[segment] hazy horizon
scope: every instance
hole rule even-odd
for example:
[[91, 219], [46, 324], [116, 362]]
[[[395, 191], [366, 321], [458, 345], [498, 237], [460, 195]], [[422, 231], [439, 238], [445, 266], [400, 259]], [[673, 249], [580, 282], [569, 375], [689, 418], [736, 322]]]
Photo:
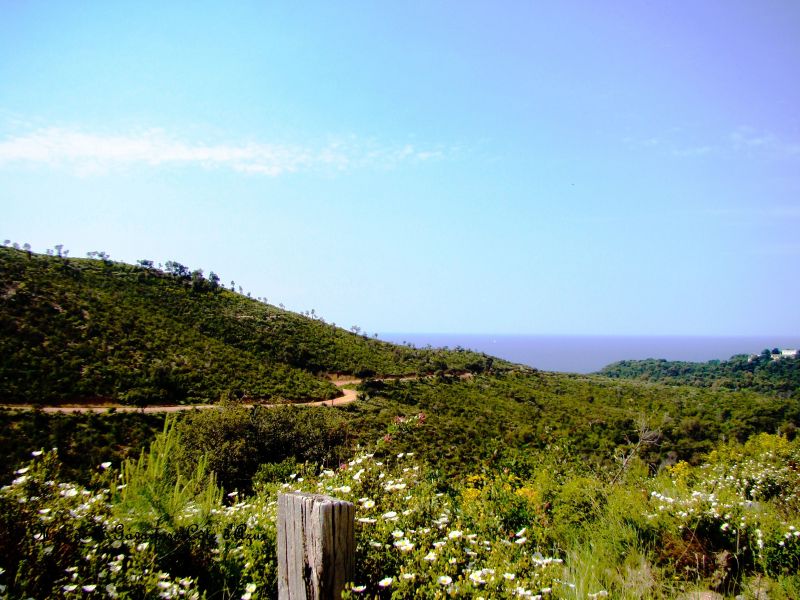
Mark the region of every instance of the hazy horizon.
[[434, 346], [461, 347], [482, 352], [547, 371], [582, 373], [594, 372], [614, 362], [626, 360], [662, 359], [674, 361], [705, 362], [712, 360], [727, 360], [735, 355], [759, 353], [765, 349], [800, 349], [800, 336], [785, 335], [771, 336], [695, 336], [667, 335], [663, 336], [585, 335], [465, 334], [385, 333], [379, 335], [379, 339], [396, 343], [410, 342], [417, 347]]

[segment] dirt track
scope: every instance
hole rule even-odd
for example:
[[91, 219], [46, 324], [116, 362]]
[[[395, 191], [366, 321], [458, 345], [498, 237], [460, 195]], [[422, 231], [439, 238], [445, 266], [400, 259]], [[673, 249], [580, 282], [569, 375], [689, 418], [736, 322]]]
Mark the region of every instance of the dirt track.
[[[155, 405], [142, 408], [126, 405], [104, 404], [98, 405], [49, 406], [41, 408], [46, 413], [105, 412], [113, 408], [117, 412], [168, 413], [197, 409], [199, 410], [219, 407], [215, 404], [183, 405]], [[331, 400], [324, 400], [292, 404], [299, 406], [338, 406], [350, 403], [356, 400], [358, 392], [353, 389], [343, 389], [344, 385], [358, 385], [362, 380], [354, 379], [349, 379], [332, 382], [343, 391], [343, 395]], [[33, 405], [2, 405], [0, 408], [14, 410], [34, 410]], [[268, 407], [279, 406], [285, 404], [263, 404]], [[255, 404], [242, 404], [250, 409]]]
[[[113, 408], [117, 412], [166, 413], [171, 413], [197, 409], [200, 410], [218, 407], [218, 404], [172, 405], [154, 405], [141, 408], [129, 405], [107, 404], [86, 404], [84, 405], [58, 406], [47, 406], [40, 409], [46, 413], [64, 413], [87, 412], [103, 413]], [[341, 406], [352, 402], [357, 399], [358, 392], [353, 389], [345, 389], [344, 386], [361, 384], [362, 379], [336, 379], [331, 382], [342, 390], [343, 395], [334, 399], [297, 403], [264, 404], [260, 406], [270, 407], [288, 405], [301, 406]], [[0, 405], [0, 409], [17, 410], [34, 410], [34, 405], [19, 404], [21, 405]], [[421, 378], [417, 376], [404, 376], [400, 377], [389, 377], [384, 380], [410, 381]], [[469, 379], [473, 376], [469, 373], [461, 373], [458, 378]], [[256, 404], [242, 404], [242, 406], [250, 408]]]

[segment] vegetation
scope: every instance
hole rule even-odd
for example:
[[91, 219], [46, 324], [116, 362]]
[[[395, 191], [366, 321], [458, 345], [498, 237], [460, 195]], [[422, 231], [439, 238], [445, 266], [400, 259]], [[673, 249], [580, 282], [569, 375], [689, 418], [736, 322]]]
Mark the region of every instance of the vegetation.
[[[673, 598], [699, 589], [753, 598], [800, 598], [800, 456], [797, 360], [762, 356], [684, 367], [662, 361], [630, 361], [609, 366], [602, 375], [565, 375], [522, 368], [476, 353], [395, 346], [329, 325], [315, 315], [298, 315], [225, 289], [216, 277], [171, 261], [159, 269], [147, 260], [136, 266], [114, 263], [101, 251], [86, 259], [69, 258], [61, 247], [45, 256], [14, 248], [0, 248], [0, 402], [38, 404], [106, 400], [138, 404], [218, 401], [219, 406], [168, 418], [141, 413], [49, 414], [40, 410], [0, 413], [0, 547], [0, 597], [214, 598], [247, 600], [276, 597], [275, 519], [277, 493], [295, 490], [329, 493], [356, 503], [356, 578], [345, 594], [352, 598], [603, 598]], [[337, 391], [324, 375], [337, 373], [363, 376], [358, 401], [340, 407], [246, 406], [239, 400], [331, 398]]]
[[38, 451], [0, 492], [0, 591], [8, 597], [211, 598], [276, 598], [275, 495], [281, 491], [326, 492], [356, 503], [356, 578], [346, 594], [349, 598], [524, 597], [581, 598], [673, 598], [692, 590], [713, 589], [727, 595], [742, 594], [746, 597], [795, 598], [800, 592], [800, 471], [800, 441], [761, 433], [745, 443], [722, 443], [696, 468], [682, 461], [652, 477], [634, 455], [618, 469], [596, 472], [556, 444], [530, 454], [531, 470], [522, 476], [506, 468], [480, 468], [456, 481], [445, 479], [413, 453], [396, 451], [406, 435], [428, 426], [419, 416], [392, 428], [391, 436], [339, 465], [298, 464], [283, 482], [260, 482], [252, 494], [223, 493], [203, 459], [187, 470], [172, 458], [181, 452], [182, 438], [170, 424], [138, 461], [127, 461], [118, 469], [108, 461], [95, 468], [92, 482], [84, 488], [60, 478], [57, 452]]
[[462, 473], [477, 461], [515, 460], [514, 470], [520, 470], [525, 453], [555, 444], [564, 445], [588, 464], [601, 465], [608, 462], [616, 452], [629, 446], [631, 438], [641, 425], [660, 432], [659, 444], [643, 449], [642, 457], [654, 469], [681, 459], [696, 464], [720, 441], [735, 439], [743, 442], [755, 433], [781, 431], [792, 437], [800, 421], [800, 405], [796, 400], [766, 396], [749, 391], [739, 392], [690, 387], [672, 387], [635, 381], [622, 381], [599, 377], [536, 372], [531, 374], [511, 373], [469, 378], [434, 378], [416, 381], [376, 382], [364, 386], [363, 401], [344, 407], [362, 444], [375, 438], [396, 418], [411, 417], [423, 411], [427, 418], [424, 433], [409, 435], [406, 450], [414, 450], [448, 473]]
[[777, 348], [772, 350], [766, 349], [759, 355], [736, 355], [725, 361], [714, 360], [702, 363], [648, 359], [649, 360], [628, 360], [614, 363], [601, 370], [600, 374], [614, 378], [638, 379], [673, 385], [688, 385], [739, 390], [748, 389], [788, 397], [797, 397], [800, 390], [800, 357], [781, 357]]
[[118, 464], [127, 458], [137, 458], [142, 450], [147, 448], [164, 425], [164, 415], [107, 412], [99, 414], [91, 413], [46, 413], [37, 410], [28, 412], [0, 411], [0, 480], [8, 480], [18, 464], [28, 460], [31, 452], [36, 450], [57, 448], [62, 475], [71, 481], [87, 485], [97, 464], [108, 461]]
[[[795, 399], [765, 396], [751, 391], [740, 392], [551, 373], [510, 373], [470, 377], [433, 377], [417, 380], [366, 381], [361, 387], [360, 401], [334, 409], [322, 407], [247, 408], [224, 402], [220, 410], [190, 411], [181, 416], [177, 426], [185, 440], [184, 458], [191, 463], [207, 452], [210, 467], [225, 490], [250, 490], [253, 478], [264, 465], [289, 460], [334, 463], [354, 451], [357, 444], [369, 445], [402, 420], [425, 414], [426, 427], [410, 433], [397, 443], [402, 451], [414, 451], [449, 477], [463, 475], [476, 464], [501, 465], [519, 473], [530, 471], [527, 455], [555, 444], [567, 447], [579, 460], [598, 469], [607, 467], [616, 453], [627, 452], [641, 427], [659, 431], [658, 444], [647, 445], [638, 453], [653, 471], [682, 459], [695, 465], [722, 440], [744, 441], [760, 432], [781, 432], [792, 439], [800, 422], [800, 406]], [[92, 467], [103, 460], [116, 460], [137, 455], [163, 426], [163, 416], [140, 414], [56, 414], [0, 411], [0, 464], [5, 465], [4, 476], [33, 449], [58, 447], [66, 474], [83, 485]]]
[[509, 364], [473, 352], [418, 349], [395, 345], [343, 330], [316, 317], [298, 315], [225, 289], [217, 276], [205, 278], [202, 273], [170, 260], [161, 270], [146, 260], [135, 266], [113, 262], [103, 253], [93, 253], [93, 259], [74, 259], [60, 251], [46, 255], [5, 247], [0, 248], [0, 402], [43, 404], [110, 401], [137, 405], [216, 402], [219, 398], [287, 400], [325, 399], [337, 396], [339, 392], [322, 374], [343, 373], [364, 376], [510, 368]]

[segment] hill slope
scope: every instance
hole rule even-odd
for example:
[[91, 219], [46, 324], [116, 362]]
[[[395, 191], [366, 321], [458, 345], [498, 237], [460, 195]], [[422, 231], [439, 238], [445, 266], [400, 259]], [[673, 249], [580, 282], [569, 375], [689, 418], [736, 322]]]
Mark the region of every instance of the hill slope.
[[727, 361], [709, 361], [703, 363], [649, 359], [620, 361], [607, 366], [599, 373], [612, 378], [645, 380], [672, 385], [688, 385], [738, 390], [747, 389], [789, 397], [797, 397], [800, 393], [800, 357], [790, 357], [778, 358], [768, 350], [764, 350], [761, 354], [756, 356], [738, 355], [732, 357]]
[[138, 404], [209, 402], [224, 396], [295, 400], [335, 397], [339, 392], [322, 374], [396, 375], [452, 370], [482, 371], [488, 367], [507, 368], [511, 365], [476, 353], [413, 349], [376, 340], [239, 295], [220, 286], [216, 278], [205, 279], [200, 271], [191, 272], [179, 263], [167, 263], [168, 271], [101, 260], [48, 256], [0, 247], [0, 403], [50, 403], [107, 400]]

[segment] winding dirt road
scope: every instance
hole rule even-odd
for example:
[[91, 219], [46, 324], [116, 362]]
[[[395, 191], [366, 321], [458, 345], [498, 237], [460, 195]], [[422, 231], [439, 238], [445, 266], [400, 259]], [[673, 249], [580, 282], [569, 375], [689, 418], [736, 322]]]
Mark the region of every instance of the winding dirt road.
[[[88, 412], [102, 413], [114, 408], [116, 412], [171, 413], [197, 409], [201, 410], [219, 407], [219, 404], [171, 405], [154, 405], [141, 408], [135, 406], [114, 404], [94, 404], [55, 406], [45, 406], [40, 409], [46, 413], [65, 413]], [[299, 406], [339, 406], [351, 403], [357, 399], [358, 393], [356, 389], [346, 389], [345, 386], [356, 386], [361, 383], [362, 379], [334, 379], [332, 383], [342, 391], [342, 396], [332, 399], [306, 402], [290, 403], [260, 404], [260, 406], [271, 407], [288, 405]], [[0, 405], [0, 410], [34, 410], [34, 406], [26, 404], [18, 405]], [[379, 381], [395, 380], [400, 381], [408, 381], [420, 379], [420, 376], [400, 376], [396, 377], [388, 377]], [[458, 375], [460, 379], [472, 379], [472, 373], [462, 373]], [[251, 409], [255, 404], [250, 403], [240, 405]]]
[[[92, 405], [85, 405], [51, 406], [42, 407], [42, 411], [46, 413], [64, 413], [87, 412], [103, 413], [113, 408], [117, 412], [167, 413], [171, 413], [196, 409], [200, 410], [214, 408], [220, 406], [215, 404], [177, 405], [154, 405], [141, 408], [135, 406], [114, 404]], [[356, 379], [345, 379], [331, 382], [342, 390], [343, 395], [333, 399], [299, 403], [265, 404], [261, 406], [271, 407], [289, 404], [299, 406], [341, 406], [357, 400], [358, 391], [354, 389], [345, 389], [344, 386], [360, 384], [362, 380]], [[34, 405], [1, 405], [0, 409], [17, 410], [34, 410]], [[255, 404], [243, 404], [244, 407], [251, 408]]]

